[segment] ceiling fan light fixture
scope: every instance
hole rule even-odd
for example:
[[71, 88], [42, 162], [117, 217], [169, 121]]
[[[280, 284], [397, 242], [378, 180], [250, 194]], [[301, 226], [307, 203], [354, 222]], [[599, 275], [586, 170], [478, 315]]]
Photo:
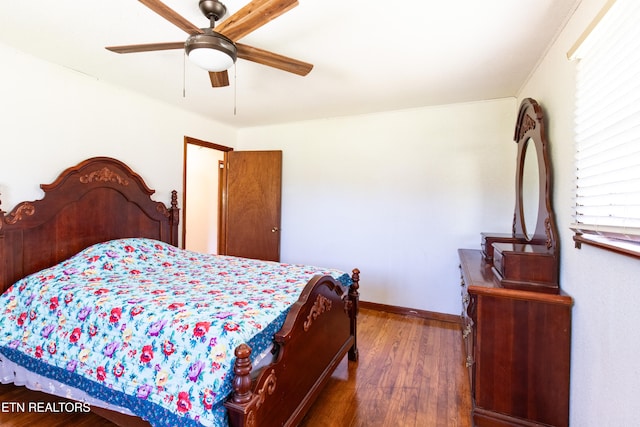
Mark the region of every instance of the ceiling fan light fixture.
[[215, 32], [208, 28], [205, 28], [204, 33], [191, 35], [185, 43], [185, 50], [187, 55], [191, 61], [201, 68], [213, 72], [220, 72], [229, 69], [235, 62], [237, 58], [237, 50], [235, 44], [229, 39], [223, 35]]

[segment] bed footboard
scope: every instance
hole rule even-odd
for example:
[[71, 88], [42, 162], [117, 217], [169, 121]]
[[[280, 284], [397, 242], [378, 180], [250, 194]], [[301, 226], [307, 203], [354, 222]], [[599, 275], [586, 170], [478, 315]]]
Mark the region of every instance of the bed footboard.
[[329, 276], [316, 276], [306, 286], [299, 299], [291, 309], [282, 328], [274, 337], [280, 351], [275, 362], [265, 367], [254, 383], [251, 379], [250, 349], [246, 344], [236, 348], [236, 362], [234, 368], [234, 393], [226, 404], [229, 415], [229, 422], [232, 427], [247, 426], [293, 426], [300, 422], [341, 360], [347, 355], [352, 362], [358, 360], [357, 339], [357, 322], [359, 295], [359, 270], [353, 269], [352, 282], [346, 295], [343, 287]]

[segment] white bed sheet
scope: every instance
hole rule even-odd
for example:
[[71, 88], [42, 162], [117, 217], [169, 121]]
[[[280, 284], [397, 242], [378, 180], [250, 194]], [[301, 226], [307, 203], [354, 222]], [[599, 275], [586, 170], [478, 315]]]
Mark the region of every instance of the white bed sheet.
[[60, 397], [90, 404], [90, 405], [112, 410], [129, 415], [133, 415], [128, 409], [107, 403], [92, 397], [83, 391], [79, 389], [34, 373], [19, 365], [5, 358], [0, 355], [0, 383], [7, 384], [12, 383], [18, 386], [25, 386], [29, 389], [42, 392]]

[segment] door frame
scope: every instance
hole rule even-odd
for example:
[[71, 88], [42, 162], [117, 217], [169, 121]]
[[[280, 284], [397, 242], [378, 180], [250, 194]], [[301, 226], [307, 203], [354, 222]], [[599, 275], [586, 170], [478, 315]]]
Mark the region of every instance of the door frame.
[[[235, 150], [233, 148], [187, 136], [184, 136], [183, 147], [183, 187], [182, 210], [182, 229], [181, 248], [184, 249], [186, 244], [187, 232], [186, 228], [187, 224], [187, 215], [186, 215], [188, 206], [187, 177], [188, 164], [187, 159], [187, 149], [189, 144], [224, 152], [224, 153]], [[218, 204], [219, 220], [217, 225], [218, 229], [218, 241], [219, 243], [220, 225], [220, 184], [221, 184], [219, 180], [218, 191]], [[219, 165], [215, 165], [220, 171]]]

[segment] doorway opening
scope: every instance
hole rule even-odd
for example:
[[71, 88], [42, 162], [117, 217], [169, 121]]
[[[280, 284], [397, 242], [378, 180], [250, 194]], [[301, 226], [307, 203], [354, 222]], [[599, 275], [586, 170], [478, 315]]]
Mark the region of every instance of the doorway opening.
[[222, 184], [221, 177], [221, 167], [224, 163], [225, 152], [233, 151], [233, 148], [185, 136], [183, 152], [183, 194], [182, 209], [183, 213], [182, 234], [182, 248], [199, 252], [218, 254], [219, 210]]

